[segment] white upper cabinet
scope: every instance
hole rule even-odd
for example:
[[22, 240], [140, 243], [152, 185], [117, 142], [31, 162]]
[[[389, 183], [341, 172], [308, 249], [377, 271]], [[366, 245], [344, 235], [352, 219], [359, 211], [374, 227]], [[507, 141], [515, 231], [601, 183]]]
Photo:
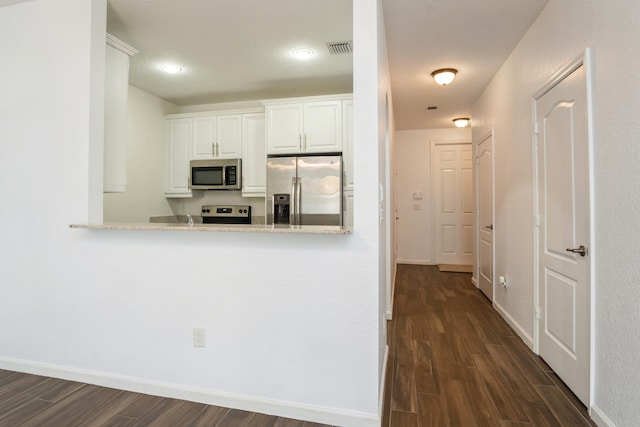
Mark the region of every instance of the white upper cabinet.
[[107, 43], [105, 57], [105, 105], [104, 128], [104, 169], [103, 192], [126, 192], [127, 145], [127, 119], [128, 97], [129, 65], [129, 57], [139, 52], [136, 50], [108, 33], [106, 37]]
[[303, 124], [303, 113], [304, 111], [302, 103], [267, 106], [266, 111], [268, 124], [267, 127], [267, 150], [268, 154], [285, 154], [298, 153], [302, 151], [302, 135], [304, 131]]
[[231, 114], [227, 115], [217, 115], [194, 117], [194, 123], [192, 159], [235, 158], [241, 158], [242, 132], [242, 118], [240, 114]]
[[242, 116], [239, 114], [234, 114], [230, 115], [224, 115], [218, 116], [217, 130], [216, 135], [216, 149], [215, 158], [241, 158], [242, 152]]
[[307, 153], [338, 152], [342, 151], [342, 101], [325, 101], [323, 102], [310, 102], [304, 104], [304, 124], [303, 151]]
[[338, 96], [318, 97], [298, 101], [294, 99], [274, 101], [263, 101], [266, 107], [267, 133], [267, 154], [329, 153], [342, 152], [343, 148], [342, 109], [342, 99]]
[[242, 150], [243, 154], [242, 161], [242, 193], [243, 197], [264, 197], [266, 190], [266, 161], [265, 138], [265, 113], [256, 113], [242, 115]]
[[167, 119], [167, 139], [168, 149], [167, 186], [166, 197], [191, 197], [192, 193], [189, 187], [189, 180], [190, 168], [189, 163], [191, 155], [192, 129], [193, 123], [192, 118]]
[[212, 159], [215, 153], [216, 127], [217, 121], [216, 116], [206, 116], [204, 117], [197, 117], [193, 119], [194, 128], [193, 133], [193, 138], [192, 159]]

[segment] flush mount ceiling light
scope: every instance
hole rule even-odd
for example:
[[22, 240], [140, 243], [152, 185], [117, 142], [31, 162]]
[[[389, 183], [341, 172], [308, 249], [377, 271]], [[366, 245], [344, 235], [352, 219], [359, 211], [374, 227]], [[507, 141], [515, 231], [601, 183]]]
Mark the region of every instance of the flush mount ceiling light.
[[470, 120], [469, 118], [454, 118], [453, 121], [456, 127], [462, 128], [467, 126], [469, 124]]
[[433, 72], [431, 74], [437, 84], [445, 86], [451, 83], [455, 78], [457, 70], [452, 68], [443, 68], [445, 69], [440, 69]]
[[178, 73], [182, 71], [182, 67], [179, 66], [174, 64], [162, 64], [160, 67], [163, 71], [170, 74], [174, 74]]
[[305, 60], [310, 58], [313, 56], [313, 52], [311, 49], [303, 48], [299, 48], [292, 51], [292, 55], [298, 59]]

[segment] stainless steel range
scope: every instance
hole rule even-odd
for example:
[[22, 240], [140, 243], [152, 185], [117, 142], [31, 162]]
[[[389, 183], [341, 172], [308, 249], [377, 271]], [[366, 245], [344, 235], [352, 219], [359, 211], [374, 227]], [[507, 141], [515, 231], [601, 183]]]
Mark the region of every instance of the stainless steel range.
[[201, 212], [202, 220], [203, 224], [251, 224], [251, 206], [247, 205], [203, 205]]

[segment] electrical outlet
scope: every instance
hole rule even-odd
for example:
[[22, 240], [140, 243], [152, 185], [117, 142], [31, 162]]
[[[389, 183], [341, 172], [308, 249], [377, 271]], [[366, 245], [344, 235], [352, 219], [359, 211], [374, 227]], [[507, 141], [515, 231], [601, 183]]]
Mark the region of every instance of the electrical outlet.
[[507, 288], [507, 281], [505, 276], [499, 276], [499, 283], [501, 287]]
[[203, 328], [193, 328], [193, 346], [196, 347], [205, 347], [205, 329]]

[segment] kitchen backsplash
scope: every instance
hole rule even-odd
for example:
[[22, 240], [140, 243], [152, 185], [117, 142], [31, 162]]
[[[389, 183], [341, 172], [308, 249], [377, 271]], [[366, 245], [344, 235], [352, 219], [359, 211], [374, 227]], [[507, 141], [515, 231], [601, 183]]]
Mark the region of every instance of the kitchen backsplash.
[[167, 199], [172, 210], [175, 215], [185, 215], [188, 213], [192, 215], [200, 215], [202, 205], [250, 205], [252, 209], [252, 216], [265, 216], [265, 202], [264, 198], [258, 198], [254, 197], [248, 198], [243, 198], [241, 191], [204, 191], [202, 197], [171, 199]]

